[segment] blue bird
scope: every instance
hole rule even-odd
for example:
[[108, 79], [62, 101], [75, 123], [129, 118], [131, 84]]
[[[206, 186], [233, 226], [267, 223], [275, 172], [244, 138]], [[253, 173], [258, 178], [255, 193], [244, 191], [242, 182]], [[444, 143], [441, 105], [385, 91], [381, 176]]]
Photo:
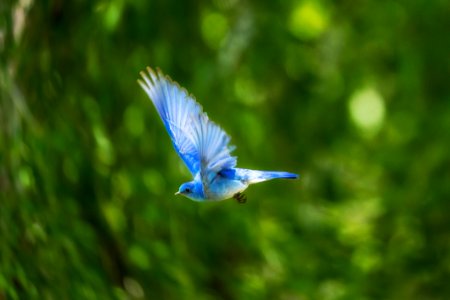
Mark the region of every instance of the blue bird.
[[186, 165], [195, 180], [182, 184], [176, 194], [180, 194], [194, 201], [217, 201], [234, 198], [240, 202], [246, 202], [246, 197], [242, 192], [251, 184], [257, 183], [277, 178], [297, 179], [298, 175], [286, 172], [262, 171], [236, 168], [237, 160], [235, 156], [230, 156], [235, 147], [229, 145], [230, 137], [217, 125], [208, 118], [207, 114], [203, 112], [202, 108], [186, 90], [166, 76], [159, 70], [155, 73], [151, 68], [147, 67], [148, 74], [140, 72], [142, 79], [137, 79], [140, 85], [151, 99], [169, 134], [176, 151]]

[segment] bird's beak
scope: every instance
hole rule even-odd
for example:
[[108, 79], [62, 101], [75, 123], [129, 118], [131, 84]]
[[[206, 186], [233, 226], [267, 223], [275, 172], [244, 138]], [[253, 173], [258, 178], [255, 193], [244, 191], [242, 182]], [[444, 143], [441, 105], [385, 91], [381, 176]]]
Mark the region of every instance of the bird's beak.
[[177, 191], [174, 195], [179, 195], [181, 193]]

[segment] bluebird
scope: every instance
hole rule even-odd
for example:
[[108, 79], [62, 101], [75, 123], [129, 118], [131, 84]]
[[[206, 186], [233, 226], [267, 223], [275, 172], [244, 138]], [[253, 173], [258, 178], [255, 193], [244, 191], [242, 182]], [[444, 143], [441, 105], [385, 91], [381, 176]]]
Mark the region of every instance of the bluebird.
[[176, 151], [186, 165], [193, 177], [192, 181], [184, 183], [180, 186], [176, 195], [180, 194], [192, 200], [201, 202], [208, 201], [217, 201], [234, 198], [239, 202], [246, 202], [246, 196], [242, 193], [249, 185], [277, 178], [297, 179], [298, 175], [293, 173], [274, 171], [264, 171], [236, 168], [237, 158], [231, 154], [235, 147], [230, 145], [230, 137], [218, 125], [211, 121], [201, 107], [187, 91], [162, 73], [159, 69], [155, 72], [147, 66], [148, 75], [144, 71], [140, 72], [142, 78], [137, 81], [147, 94], [153, 103], [168, 132]]

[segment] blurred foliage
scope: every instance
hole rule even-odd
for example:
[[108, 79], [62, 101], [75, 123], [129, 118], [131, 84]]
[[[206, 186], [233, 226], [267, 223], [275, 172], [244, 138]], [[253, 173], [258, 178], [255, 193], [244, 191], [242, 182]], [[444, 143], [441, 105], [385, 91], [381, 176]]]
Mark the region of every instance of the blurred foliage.
[[[349, 1], [305, 0], [271, 1], [214, 0], [210, 1], [115, 1], [5, 0], [0, 2], [0, 299], [424, 299], [450, 299], [450, 253], [450, 38], [450, 5], [448, 1]], [[216, 203], [197, 203], [172, 195], [181, 183], [190, 180], [147, 96], [135, 81], [146, 66], [158, 67], [194, 94], [213, 120], [220, 124], [233, 138], [240, 167], [293, 171], [303, 175], [299, 181], [276, 181], [251, 187], [247, 193], [249, 200], [244, 206], [232, 200]]]

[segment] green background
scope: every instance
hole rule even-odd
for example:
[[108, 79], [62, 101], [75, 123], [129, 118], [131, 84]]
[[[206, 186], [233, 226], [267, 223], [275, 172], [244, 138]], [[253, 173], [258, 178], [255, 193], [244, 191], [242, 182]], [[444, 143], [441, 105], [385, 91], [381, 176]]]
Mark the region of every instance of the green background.
[[[250, 1], [228, 0], [202, 1], [64, 1], [2, 0], [0, 10], [0, 299], [450, 299], [450, 37], [450, 5], [448, 1], [345, 1]], [[173, 195], [181, 183], [191, 179], [175, 152], [154, 108], [135, 80], [146, 66], [157, 67], [195, 95], [210, 117], [231, 135], [240, 167], [289, 171], [301, 174], [299, 181], [275, 181], [253, 186], [247, 191], [248, 201], [244, 206], [233, 200], [216, 203], [198, 203]]]

